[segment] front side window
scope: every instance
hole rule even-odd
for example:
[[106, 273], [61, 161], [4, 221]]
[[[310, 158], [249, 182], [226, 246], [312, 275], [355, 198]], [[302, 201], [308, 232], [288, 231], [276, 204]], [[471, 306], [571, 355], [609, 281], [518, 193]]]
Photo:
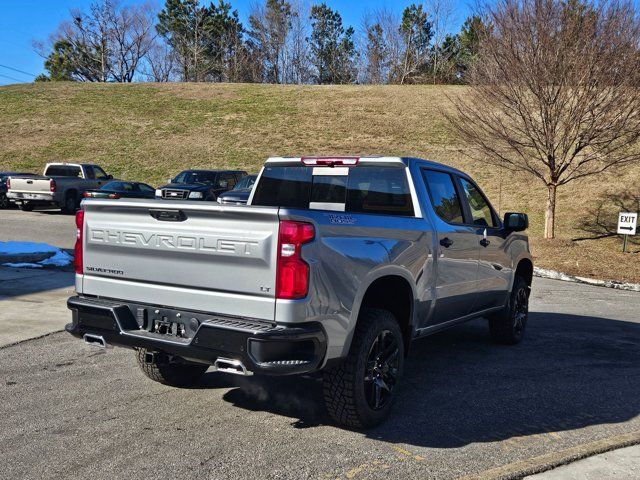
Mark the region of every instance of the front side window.
[[100, 180], [104, 180], [108, 178], [108, 175], [98, 166], [93, 166], [94, 173], [95, 177], [95, 179]]
[[256, 176], [254, 175], [249, 175], [244, 177], [238, 182], [234, 188], [235, 190], [246, 189], [251, 188], [255, 182], [256, 180]]
[[464, 193], [471, 212], [472, 221], [474, 225], [483, 226], [494, 227], [495, 225], [493, 214], [488, 202], [478, 188], [473, 184], [463, 178], [460, 178]]
[[446, 222], [451, 223], [464, 223], [460, 199], [455, 188], [451, 175], [447, 173], [433, 170], [423, 170], [424, 179], [427, 185], [434, 210], [439, 217]]

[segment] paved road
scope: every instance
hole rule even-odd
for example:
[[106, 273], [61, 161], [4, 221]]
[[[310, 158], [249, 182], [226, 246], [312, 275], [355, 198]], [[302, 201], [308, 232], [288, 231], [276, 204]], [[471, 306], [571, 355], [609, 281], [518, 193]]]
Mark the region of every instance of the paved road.
[[47, 210], [24, 212], [16, 209], [0, 210], [0, 242], [7, 241], [23, 241], [48, 243], [66, 249], [74, 249], [76, 230], [74, 216], [61, 214], [59, 210]]
[[[197, 389], [176, 389], [153, 383], [139, 372], [131, 351], [121, 349], [97, 350], [61, 333], [0, 349], [0, 478], [248, 478], [509, 478], [515, 474], [531, 473], [566, 458], [574, 458], [618, 444], [640, 442], [640, 294], [536, 278], [532, 298], [532, 311], [527, 340], [514, 348], [491, 345], [485, 323], [479, 320], [414, 344], [401, 394], [392, 417], [382, 426], [366, 432], [353, 432], [330, 425], [322, 411], [319, 381], [309, 378], [251, 379], [208, 373]], [[3, 305], [14, 298], [0, 301], [0, 327], [8, 320]]]

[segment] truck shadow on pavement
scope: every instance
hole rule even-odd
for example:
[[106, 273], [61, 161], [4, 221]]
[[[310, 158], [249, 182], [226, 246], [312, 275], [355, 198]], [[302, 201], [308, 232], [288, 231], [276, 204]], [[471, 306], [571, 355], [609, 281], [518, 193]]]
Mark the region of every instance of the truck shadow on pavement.
[[[520, 345], [510, 347], [491, 344], [486, 323], [480, 320], [416, 342], [406, 363], [404, 381], [392, 414], [385, 424], [365, 432], [368, 437], [390, 442], [437, 448], [455, 448], [478, 442], [492, 442], [515, 438], [551, 434], [596, 425], [626, 422], [640, 414], [640, 324], [594, 317], [565, 314], [531, 312], [527, 335]], [[233, 377], [225, 386], [232, 387], [222, 398], [241, 409], [266, 411], [296, 419], [291, 426], [305, 428], [330, 423], [323, 409], [321, 381], [316, 378], [237, 378]], [[208, 374], [202, 384], [222, 386], [216, 374]]]

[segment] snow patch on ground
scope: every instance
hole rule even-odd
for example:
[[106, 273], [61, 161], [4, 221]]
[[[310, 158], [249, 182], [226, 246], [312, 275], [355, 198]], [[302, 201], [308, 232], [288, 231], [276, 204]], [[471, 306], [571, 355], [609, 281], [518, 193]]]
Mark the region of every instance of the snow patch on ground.
[[53, 256], [38, 263], [44, 266], [56, 266], [61, 267], [69, 265], [73, 261], [73, 257], [66, 252], [59, 249]]
[[3, 263], [2, 266], [4, 266], [14, 268], [42, 268], [42, 265], [34, 263], [26, 263], [22, 262], [24, 263]]
[[45, 243], [27, 242], [8, 241], [10, 242], [0, 242], [0, 254], [10, 255], [38, 253], [57, 252], [61, 250], [59, 248]]
[[543, 268], [534, 267], [534, 275], [543, 278], [553, 279], [573, 282], [622, 290], [640, 292], [640, 284], [627, 283], [610, 280], [601, 280], [569, 275], [565, 273]]
[[73, 257], [63, 250], [57, 247], [45, 243], [9, 241], [11, 242], [0, 242], [0, 263], [4, 257], [14, 258], [21, 255], [45, 254], [51, 253], [54, 254], [45, 259], [36, 263], [26, 262], [12, 262], [2, 263], [2, 266], [17, 268], [41, 268], [46, 266], [61, 267], [67, 266], [73, 262]]

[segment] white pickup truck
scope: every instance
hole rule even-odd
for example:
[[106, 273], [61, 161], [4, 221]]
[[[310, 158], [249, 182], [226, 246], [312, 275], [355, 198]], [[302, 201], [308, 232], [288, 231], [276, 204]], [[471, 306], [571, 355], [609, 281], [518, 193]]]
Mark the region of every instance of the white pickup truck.
[[63, 213], [74, 213], [78, 207], [85, 191], [98, 188], [104, 183], [113, 179], [112, 175], [107, 175], [101, 167], [91, 164], [53, 163], [47, 163], [42, 176], [10, 176], [7, 185], [7, 198], [12, 202], [17, 204], [21, 210], [29, 211], [38, 206], [58, 207], [62, 209]]

